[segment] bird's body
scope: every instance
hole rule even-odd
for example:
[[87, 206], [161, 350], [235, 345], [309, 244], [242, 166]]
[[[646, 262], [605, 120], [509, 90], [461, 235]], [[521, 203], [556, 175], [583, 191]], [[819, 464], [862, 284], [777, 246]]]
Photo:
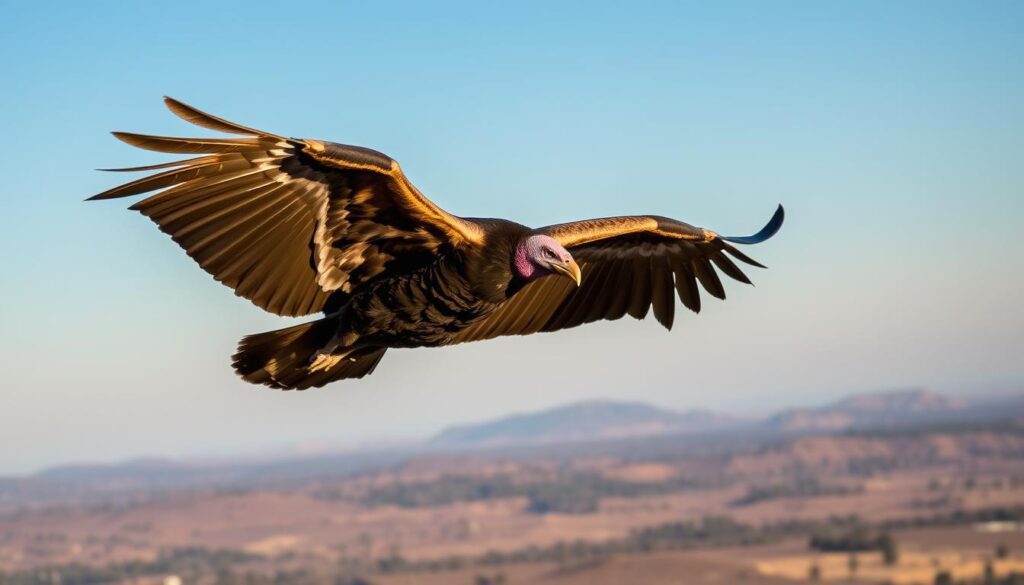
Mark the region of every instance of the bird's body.
[[495, 310], [513, 293], [515, 278], [507, 260], [515, 242], [529, 232], [526, 228], [509, 223], [479, 251], [455, 252], [433, 258], [430, 262], [407, 273], [398, 274], [376, 281], [355, 293], [343, 309], [346, 331], [368, 341], [388, 347], [432, 347], [450, 344], [458, 333]]
[[248, 381], [280, 388], [305, 388], [370, 374], [388, 348], [434, 347], [507, 335], [552, 331], [602, 319], [643, 318], [653, 306], [655, 317], [669, 329], [673, 322], [675, 293], [689, 309], [700, 311], [699, 283], [716, 298], [726, 296], [714, 267], [738, 280], [749, 282], [727, 255], [758, 266], [728, 243], [759, 243], [774, 234], [782, 223], [782, 207], [759, 234], [743, 238], [723, 238], [712, 232], [655, 215], [597, 219], [532, 229], [503, 219], [458, 218], [436, 206], [411, 185], [394, 160], [374, 150], [315, 140], [290, 139], [228, 122], [167, 98], [171, 111], [200, 126], [249, 137], [222, 139], [184, 139], [114, 133], [125, 142], [155, 151], [205, 154], [186, 161], [123, 170], [170, 169], [94, 196], [97, 200], [165, 189], [131, 206], [151, 218], [213, 276], [270, 313], [293, 316], [322, 312], [323, 319], [244, 338], [233, 360], [236, 371]]

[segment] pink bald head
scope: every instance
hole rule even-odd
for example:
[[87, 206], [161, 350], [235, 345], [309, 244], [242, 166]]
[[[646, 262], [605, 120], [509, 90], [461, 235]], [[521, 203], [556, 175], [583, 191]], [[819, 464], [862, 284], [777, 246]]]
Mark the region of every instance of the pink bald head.
[[519, 242], [513, 252], [513, 269], [516, 275], [525, 280], [530, 281], [551, 274], [555, 271], [552, 265], [565, 265], [569, 263], [575, 264], [571, 255], [558, 241], [548, 235], [537, 234], [527, 237]]

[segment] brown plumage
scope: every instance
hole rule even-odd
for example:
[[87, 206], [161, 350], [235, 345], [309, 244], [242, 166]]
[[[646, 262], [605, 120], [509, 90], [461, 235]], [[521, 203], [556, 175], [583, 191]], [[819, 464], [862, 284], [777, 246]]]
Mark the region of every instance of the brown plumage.
[[320, 386], [337, 379], [362, 377], [372, 372], [388, 347], [434, 346], [563, 329], [598, 320], [630, 316], [642, 320], [650, 311], [667, 329], [673, 325], [676, 295], [684, 306], [698, 313], [701, 303], [698, 284], [714, 297], [726, 298], [717, 270], [741, 282], [750, 282], [730, 257], [760, 267], [730, 243], [753, 244], [770, 238], [782, 226], [782, 207], [757, 235], [732, 239], [661, 216], [637, 216], [596, 219], [532, 229], [502, 219], [466, 219], [451, 215], [420, 194], [393, 159], [370, 149], [315, 140], [287, 138], [228, 122], [166, 97], [170, 111], [193, 124], [238, 136], [230, 138], [172, 138], [116, 132], [115, 137], [143, 149], [200, 156], [180, 161], [114, 171], [161, 171], [96, 195], [90, 200], [115, 198], [160, 191], [130, 207], [149, 217], [211, 275], [264, 310], [291, 317], [323, 312], [323, 319], [242, 339], [233, 367], [245, 380], [285, 389]]

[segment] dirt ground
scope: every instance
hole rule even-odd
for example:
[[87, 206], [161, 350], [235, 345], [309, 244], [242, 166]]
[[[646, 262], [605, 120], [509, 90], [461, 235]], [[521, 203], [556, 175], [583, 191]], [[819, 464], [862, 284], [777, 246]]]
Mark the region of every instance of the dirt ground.
[[524, 584], [559, 585], [621, 585], [625, 584], [662, 585], [726, 585], [737, 584], [762, 585], [778, 585], [791, 584], [792, 580], [780, 577], [759, 574], [744, 563], [729, 562], [690, 552], [673, 552], [617, 557], [599, 563], [561, 568], [551, 564], [518, 565], [500, 569], [486, 570], [478, 569], [431, 574], [403, 575], [375, 578], [378, 585], [474, 585], [478, 576], [494, 578], [501, 574], [506, 585]]
[[[860, 488], [846, 495], [778, 497], [743, 506], [735, 503], [753, 484], [740, 482], [723, 489], [693, 489], [660, 495], [603, 499], [596, 512], [579, 514], [531, 514], [524, 498], [497, 499], [420, 508], [366, 507], [346, 500], [317, 497], [313, 488], [161, 494], [142, 501], [114, 506], [70, 505], [0, 516], [0, 567], [9, 570], [72, 562], [96, 564], [154, 558], [161, 549], [196, 546], [247, 551], [271, 557], [296, 554], [331, 562], [342, 556], [376, 558], [396, 551], [405, 559], [422, 560], [458, 555], [477, 556], [491, 550], [506, 551], [576, 540], [600, 541], [625, 536], [639, 527], [725, 515], [750, 524], [797, 519], [823, 519], [833, 515], [857, 515], [868, 521], [934, 516], [960, 510], [1024, 506], [1024, 482], [1008, 479], [1024, 477], [1024, 460], [971, 458], [969, 469], [960, 464], [943, 464], [845, 479]], [[877, 567], [866, 556], [857, 571], [861, 576], [903, 582], [946, 566], [974, 573], [984, 562], [984, 553], [1006, 538], [1016, 543], [1019, 535], [934, 530], [909, 534], [901, 574]], [[776, 578], [804, 578], [813, 562], [804, 548], [773, 553], [773, 557], [742, 567], [744, 574]], [[594, 461], [593, 466], [607, 475], [639, 482], [665, 480], [675, 472], [667, 463], [623, 465], [614, 461]], [[848, 576], [847, 558], [822, 557], [819, 563], [823, 577]], [[702, 553], [682, 557], [706, 567], [734, 567], [733, 560]], [[529, 577], [570, 583], [575, 577], [572, 570]], [[614, 558], [605, 570], [639, 570], [629, 558]], [[946, 550], [966, 554], [964, 558], [943, 556]], [[744, 550], [743, 559], [755, 558], [757, 551]], [[652, 557], [651, 564], [668, 563], [663, 557]], [[508, 571], [539, 571], [537, 567], [522, 567]], [[396, 478], [376, 477], [371, 481], [392, 481]], [[720, 574], [708, 568], [708, 578]], [[516, 472], [515, 466], [500, 471]]]
[[[899, 531], [894, 534], [900, 548], [899, 560], [894, 566], [885, 566], [879, 553], [862, 553], [857, 555], [857, 571], [852, 577], [849, 568], [850, 554], [835, 553], [823, 554], [808, 551], [805, 540], [795, 539], [769, 546], [664, 552], [614, 557], [602, 562], [561, 568], [553, 564], [514, 565], [494, 570], [475, 569], [429, 574], [398, 575], [374, 578], [381, 585], [426, 585], [475, 584], [478, 576], [493, 578], [501, 574], [506, 584], [527, 583], [573, 585], [618, 585], [631, 583], [649, 585], [777, 585], [809, 582], [810, 567], [816, 564], [820, 570], [820, 581], [838, 583], [897, 583], [903, 585], [931, 585], [937, 571], [948, 570], [956, 580], [978, 578], [983, 574], [985, 563], [991, 560], [996, 576], [1002, 576], [1012, 571], [1024, 572], [1024, 555], [1012, 551], [1024, 551], [1024, 531], [1015, 528], [1012, 532], [985, 532], [980, 526]], [[1006, 559], [994, 560], [995, 548], [1002, 543], [1011, 552]]]

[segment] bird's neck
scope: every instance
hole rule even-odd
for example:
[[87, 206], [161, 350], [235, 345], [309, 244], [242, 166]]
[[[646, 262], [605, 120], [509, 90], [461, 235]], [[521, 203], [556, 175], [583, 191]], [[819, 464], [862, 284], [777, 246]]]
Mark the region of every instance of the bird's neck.
[[520, 240], [516, 245], [513, 251], [512, 258], [512, 266], [514, 275], [525, 282], [529, 282], [541, 276], [535, 263], [531, 260], [528, 248], [524, 240]]
[[468, 281], [481, 299], [491, 302], [499, 303], [505, 300], [525, 284], [525, 280], [519, 276], [515, 258], [520, 242], [530, 233], [527, 228], [511, 222], [488, 220], [492, 222], [486, 242], [481, 246], [465, 250], [464, 270]]

